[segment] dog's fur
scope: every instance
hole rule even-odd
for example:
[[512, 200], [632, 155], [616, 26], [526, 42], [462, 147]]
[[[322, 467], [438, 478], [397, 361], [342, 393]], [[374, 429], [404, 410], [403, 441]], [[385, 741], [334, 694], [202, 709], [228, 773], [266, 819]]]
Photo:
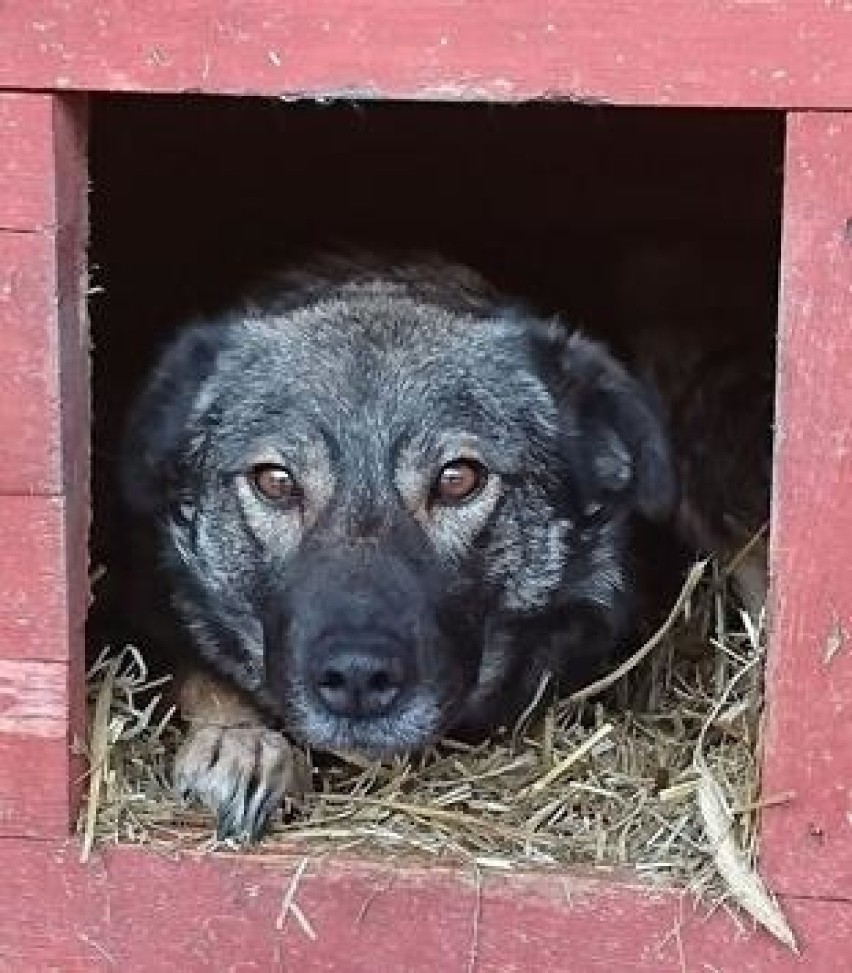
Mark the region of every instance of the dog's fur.
[[[652, 397], [602, 347], [497, 296], [473, 272], [431, 261], [392, 268], [332, 261], [280, 278], [235, 311], [185, 329], [166, 352], [131, 416], [122, 472], [124, 496], [142, 542], [134, 559], [149, 597], [141, 612], [155, 623], [151, 638], [176, 656], [187, 652], [266, 715], [255, 723], [278, 726], [292, 739], [313, 747], [381, 754], [421, 747], [447, 731], [478, 733], [513, 722], [547, 673], [564, 690], [599, 675], [630, 626], [635, 604], [631, 541], [634, 519], [666, 519], [677, 500], [668, 438]], [[222, 832], [257, 831], [287, 788], [257, 768], [276, 764], [254, 736], [240, 751], [196, 734], [178, 769], [184, 789], [198, 794], [218, 812]], [[393, 672], [393, 700], [364, 715], [331, 709], [317, 686], [343, 653], [344, 666], [378, 666], [380, 690]], [[443, 466], [460, 457], [488, 471], [480, 490], [460, 504], [436, 502], [432, 487]], [[250, 471], [260, 463], [286, 466], [302, 490], [298, 502], [276, 508], [252, 490]], [[253, 719], [238, 707], [239, 717], [207, 724], [245, 727]]]

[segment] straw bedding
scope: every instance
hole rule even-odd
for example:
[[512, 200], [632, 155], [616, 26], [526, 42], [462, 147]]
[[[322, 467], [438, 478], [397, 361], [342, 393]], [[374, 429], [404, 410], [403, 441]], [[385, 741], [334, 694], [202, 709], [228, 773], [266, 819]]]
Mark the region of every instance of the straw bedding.
[[[554, 699], [546, 682], [519, 722], [476, 746], [448, 741], [426, 753], [382, 763], [314, 754], [316, 791], [297, 806], [288, 807], [252, 854], [283, 853], [317, 856], [331, 851], [400, 856], [406, 853], [493, 869], [548, 867], [579, 863], [629, 866], [650, 882], [681, 885], [706, 903], [734, 902], [795, 949], [792, 933], [754, 870], [756, 831], [761, 808], [787, 796], [761, 795], [759, 769], [763, 660], [766, 640], [762, 623], [739, 608], [726, 571], [713, 562], [695, 565], [665, 625], [605, 683], [567, 699]], [[214, 849], [213, 822], [203, 809], [179, 804], [170, 789], [170, 760], [180, 740], [180, 726], [156, 707], [163, 684], [150, 681], [137, 648], [105, 649], [90, 670], [89, 797], [80, 816], [84, 858], [95, 842], [142, 843], [161, 848]]]

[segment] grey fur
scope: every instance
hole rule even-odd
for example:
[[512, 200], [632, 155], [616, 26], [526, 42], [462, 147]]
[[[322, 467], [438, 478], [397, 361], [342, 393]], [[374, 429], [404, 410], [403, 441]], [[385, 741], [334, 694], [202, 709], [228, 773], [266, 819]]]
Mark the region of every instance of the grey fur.
[[[383, 752], [420, 747], [449, 729], [481, 732], [516, 717], [547, 670], [567, 689], [603, 666], [630, 622], [633, 603], [628, 551], [632, 516], [667, 517], [675, 497], [666, 434], [644, 390], [599, 346], [500, 298], [471, 271], [435, 261], [398, 267], [333, 261], [280, 277], [223, 318], [191, 326], [167, 351], [132, 416], [123, 470], [126, 500], [166, 566], [169, 601], [150, 610], [172, 617], [198, 655], [246, 692], [288, 733], [315, 746]], [[404, 658], [405, 679], [398, 704], [370, 718], [344, 717], [322, 706], [315, 687], [317, 658], [349, 639], [372, 650], [374, 635]], [[441, 506], [430, 492], [442, 465], [459, 457], [481, 464], [488, 473], [481, 490], [461, 505]], [[303, 502], [284, 510], [269, 505], [251, 487], [246, 472], [257, 462], [287, 466], [303, 489]]]

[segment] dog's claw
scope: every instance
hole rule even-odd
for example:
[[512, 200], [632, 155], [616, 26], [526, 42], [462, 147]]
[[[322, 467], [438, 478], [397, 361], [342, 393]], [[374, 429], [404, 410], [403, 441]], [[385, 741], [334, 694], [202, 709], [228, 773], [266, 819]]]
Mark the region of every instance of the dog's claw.
[[254, 841], [262, 834], [270, 819], [286, 796], [298, 797], [311, 789], [309, 772], [303, 755], [281, 734], [264, 727], [230, 727], [203, 725], [193, 726], [175, 758], [174, 787], [180, 799], [195, 798], [216, 815], [218, 838], [246, 838]]

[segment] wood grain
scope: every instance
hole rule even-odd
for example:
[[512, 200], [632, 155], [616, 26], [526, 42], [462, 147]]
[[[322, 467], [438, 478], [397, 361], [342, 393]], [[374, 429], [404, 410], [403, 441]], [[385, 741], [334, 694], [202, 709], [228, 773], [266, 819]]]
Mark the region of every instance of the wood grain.
[[53, 182], [49, 177], [53, 169], [53, 100], [52, 96], [15, 93], [0, 94], [0, 222], [0, 230], [28, 231], [50, 228], [55, 224], [56, 212]]
[[88, 477], [88, 342], [86, 308], [85, 248], [87, 233], [86, 210], [85, 118], [82, 101], [32, 95], [0, 96], [0, 138], [4, 139], [0, 160], [0, 227], [7, 227], [0, 234], [0, 335], [3, 363], [0, 373], [0, 494], [56, 494], [70, 489], [85, 502]]
[[772, 533], [773, 619], [767, 682], [768, 705], [764, 781], [766, 794], [795, 790], [796, 800], [765, 812], [761, 858], [773, 885], [784, 892], [852, 898], [852, 505], [849, 498], [852, 481], [852, 116], [848, 115], [791, 115], [788, 130], [779, 348], [776, 462]]
[[0, 659], [83, 664], [83, 632], [87, 602], [87, 559], [85, 525], [88, 521], [77, 506], [59, 498], [43, 497], [0, 497]]
[[84, 770], [81, 759], [72, 755], [70, 742], [85, 735], [83, 624], [86, 604], [86, 550], [81, 511], [58, 498], [0, 496], [0, 835], [67, 836], [76, 814]]
[[49, 739], [65, 738], [67, 733], [67, 684], [68, 666], [61, 663], [52, 663], [10, 660], [0, 660], [0, 735], [17, 733], [28, 736]]
[[46, 0], [12, 0], [0, 6], [0, 86], [84, 90], [254, 93], [290, 97], [384, 97], [450, 100], [550, 98], [637, 105], [748, 106], [819, 108], [852, 106], [852, 7], [838, 2], [816, 4], [806, 0], [762, 0], [758, 2], [647, 0], [643, 3], [554, 0], [546, 4], [508, 0], [428, 0], [402, 8], [397, 0], [315, 0], [309, 4], [292, 0], [178, 0], [167, 7], [121, 0], [102, 0], [96, 4]]
[[76, 797], [82, 768], [78, 759], [72, 757], [69, 744], [68, 691], [69, 666], [61, 663], [9, 661], [0, 660], [0, 835], [59, 837], [67, 835], [72, 825], [72, 791]]
[[62, 491], [74, 506], [76, 518], [88, 526], [90, 438], [90, 340], [87, 302], [89, 285], [87, 250], [89, 233], [88, 212], [88, 116], [86, 100], [80, 97], [54, 97], [54, 165], [52, 177], [55, 188], [56, 212], [55, 250], [56, 264], [55, 326], [58, 330], [61, 467]]
[[[0, 659], [55, 661], [67, 662], [69, 658], [69, 640], [74, 639], [74, 652], [82, 652], [80, 605], [69, 604], [69, 565], [67, 559], [66, 536], [67, 508], [63, 499], [55, 498], [0, 496]], [[74, 557], [85, 561], [85, 549], [73, 552]]]
[[3, 367], [0, 371], [0, 493], [13, 494], [39, 493], [56, 494], [62, 491], [62, 473], [59, 334], [55, 264], [55, 242], [52, 234], [7, 233], [0, 234], [0, 334], [2, 338]]
[[[79, 796], [79, 782], [82, 769], [79, 759], [72, 756], [70, 746], [63, 727], [62, 737], [0, 732], [0, 866], [4, 887], [7, 863], [3, 856], [3, 842], [8, 836], [58, 839], [66, 837], [73, 828], [76, 815], [76, 801]], [[3, 970], [3, 948], [0, 942], [0, 970]]]
[[[738, 927], [722, 909], [706, 919], [682, 893], [659, 891], [626, 883], [616, 875], [477, 875], [471, 870], [382, 861], [309, 860], [293, 897], [309, 924], [313, 939], [291, 915], [280, 916], [282, 901], [300, 862], [297, 856], [184, 857], [178, 861], [145, 850], [108, 849], [85, 867], [78, 864], [78, 845], [1, 841], [5, 893], [0, 899], [0, 965], [5, 956], [12, 970], [57, 968], [67, 973], [107, 970], [183, 971], [230, 970], [244, 972], [273, 970], [426, 973], [467, 970], [524, 973], [528, 970], [675, 973], [686, 969], [767, 973], [838, 971], [838, 952], [848, 944], [852, 921], [852, 904], [794, 900], [784, 902], [801, 939], [805, 963], [761, 933]], [[21, 917], [38, 915], [46, 921], [21, 922]]]

